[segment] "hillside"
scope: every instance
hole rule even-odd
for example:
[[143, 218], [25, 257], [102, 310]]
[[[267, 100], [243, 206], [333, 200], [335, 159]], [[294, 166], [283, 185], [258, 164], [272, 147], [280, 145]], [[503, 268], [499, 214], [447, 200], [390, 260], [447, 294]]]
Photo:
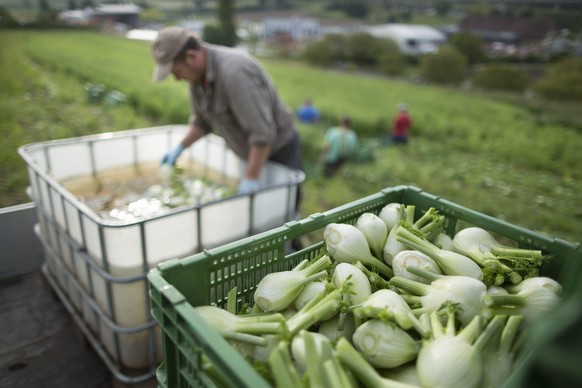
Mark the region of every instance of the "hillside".
[[[582, 212], [578, 207], [581, 197], [582, 136], [579, 129], [564, 117], [556, 117], [545, 111], [527, 109], [520, 99], [492, 99], [461, 90], [441, 88], [376, 77], [325, 71], [292, 62], [262, 59], [286, 102], [296, 109], [305, 96], [312, 96], [326, 119], [316, 126], [300, 126], [308, 179], [305, 184], [303, 216], [335, 207], [393, 185], [410, 184], [468, 207], [528, 228], [573, 241], [580, 241]], [[147, 44], [94, 33], [34, 32], [4, 32], [0, 34], [4, 44], [0, 64], [0, 130], [3, 140], [0, 151], [1, 207], [28, 201], [25, 192], [27, 177], [23, 163], [16, 151], [19, 146], [31, 142], [164, 124], [185, 122], [189, 113], [185, 85], [172, 81], [157, 85], [149, 82], [153, 66]], [[374, 161], [347, 165], [338, 176], [330, 179], [321, 177], [318, 161], [324, 130], [343, 115], [351, 115], [356, 129], [374, 156]], [[410, 146], [399, 148], [386, 145], [383, 141], [396, 106], [401, 100], [408, 103], [415, 121]], [[84, 87], [86, 82], [102, 82], [109, 87], [123, 92], [128, 98], [126, 105], [111, 107], [87, 103]]]

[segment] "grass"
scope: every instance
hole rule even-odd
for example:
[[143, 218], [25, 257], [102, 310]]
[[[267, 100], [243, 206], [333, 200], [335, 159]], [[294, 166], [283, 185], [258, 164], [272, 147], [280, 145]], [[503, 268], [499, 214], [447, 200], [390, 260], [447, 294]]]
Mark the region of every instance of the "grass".
[[[490, 97], [481, 93], [409, 83], [404, 81], [316, 69], [300, 63], [268, 59], [263, 62], [285, 101], [293, 108], [299, 107], [305, 96], [311, 96], [324, 115], [323, 122], [314, 126], [300, 125], [308, 178], [304, 185], [305, 197], [302, 212], [306, 215], [330, 209], [394, 185], [410, 184], [465, 206], [528, 228], [573, 241], [579, 241], [582, 234], [582, 210], [576, 208], [582, 198], [582, 156], [579, 151], [582, 140], [575, 110], [560, 105], [560, 115], [554, 115], [551, 104], [532, 105], [518, 96]], [[4, 45], [0, 57], [0, 134], [3, 140], [0, 147], [0, 207], [27, 201], [24, 190], [28, 181], [24, 166], [16, 151], [18, 146], [36, 141], [174, 123], [185, 122], [189, 113], [186, 85], [172, 81], [156, 84], [150, 82], [153, 67], [148, 44], [95, 33], [47, 32], [4, 32], [0, 33]], [[324, 131], [344, 115], [350, 115], [364, 143], [373, 147], [375, 162], [347, 164], [335, 178], [322, 178], [318, 162]], [[406, 147], [387, 146], [378, 139], [387, 136], [396, 105], [403, 100], [410, 105], [414, 123], [411, 143]], [[129, 103], [116, 107], [91, 104], [86, 101], [84, 86], [86, 82], [100, 82], [127, 95]]]
[[1, 32], [0, 36], [3, 42], [3, 47], [0, 57], [0, 116], [2, 120], [0, 124], [0, 180], [2, 184], [0, 190], [0, 207], [21, 203], [31, 200], [26, 196], [25, 189], [29, 181], [24, 164], [17, 152], [18, 147], [25, 144], [41, 141], [73, 137], [95, 133], [151, 126], [153, 121], [147, 117], [136, 113], [130, 104], [113, 108], [105, 105], [96, 105], [87, 103], [84, 80], [72, 76], [68, 71], [56, 71], [38, 64], [23, 50], [40, 34], [28, 33], [22, 34]]
[[[414, 136], [409, 146], [403, 147], [377, 145], [374, 151], [375, 159], [374, 163], [350, 164], [345, 166], [337, 177], [323, 178], [318, 167], [311, 165], [308, 169], [308, 187], [318, 194], [316, 202], [312, 203], [313, 198], [308, 196], [306, 207], [311, 207], [310, 213], [320, 208], [330, 208], [366, 195], [379, 188], [404, 184], [417, 186], [429, 192], [492, 216], [553, 236], [578, 241], [582, 211], [577, 207], [580, 200], [580, 183], [575, 179], [550, 172], [502, 162], [487, 155], [470, 153], [450, 149], [445, 143], [436, 143], [426, 138]], [[321, 131], [325, 128], [309, 128], [302, 131]]]

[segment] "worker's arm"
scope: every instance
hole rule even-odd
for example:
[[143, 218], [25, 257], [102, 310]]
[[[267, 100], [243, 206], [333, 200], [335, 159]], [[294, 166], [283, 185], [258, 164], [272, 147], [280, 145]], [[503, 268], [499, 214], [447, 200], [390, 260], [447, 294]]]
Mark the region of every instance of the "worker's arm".
[[188, 132], [179, 144], [167, 153], [166, 153], [162, 159], [161, 164], [166, 164], [171, 166], [175, 165], [177, 160], [180, 156], [184, 149], [188, 147], [206, 134], [201, 128], [193, 123], [190, 123]]
[[201, 138], [206, 135], [206, 132], [201, 128], [195, 124], [190, 122], [189, 126], [189, 130], [181, 142], [181, 144], [185, 149]]
[[255, 145], [250, 147], [247, 162], [247, 166], [245, 174], [245, 179], [254, 180], [258, 180], [260, 176], [261, 171], [263, 167], [267, 161], [271, 151], [271, 147], [267, 145]]
[[247, 162], [247, 167], [245, 174], [238, 187], [238, 193], [245, 194], [251, 193], [259, 190], [261, 186], [259, 178], [263, 167], [265, 164], [270, 154], [271, 147], [266, 145], [254, 145], [250, 147]]

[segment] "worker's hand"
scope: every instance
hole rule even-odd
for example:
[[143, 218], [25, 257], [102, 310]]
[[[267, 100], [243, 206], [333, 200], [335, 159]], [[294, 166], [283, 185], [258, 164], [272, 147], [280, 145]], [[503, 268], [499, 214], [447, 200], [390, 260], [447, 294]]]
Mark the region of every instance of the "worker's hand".
[[247, 194], [258, 191], [261, 187], [260, 180], [242, 179], [240, 182], [237, 190], [239, 194]]
[[184, 145], [180, 144], [166, 154], [162, 159], [161, 164], [167, 164], [171, 166], [174, 166], [178, 158], [184, 150]]

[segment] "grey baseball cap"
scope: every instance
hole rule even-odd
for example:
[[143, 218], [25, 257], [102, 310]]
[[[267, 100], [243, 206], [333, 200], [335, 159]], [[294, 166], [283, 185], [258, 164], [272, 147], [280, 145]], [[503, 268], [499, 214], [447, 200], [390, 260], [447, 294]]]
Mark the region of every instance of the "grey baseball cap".
[[169, 75], [172, 69], [174, 59], [191, 37], [199, 39], [196, 34], [182, 27], [173, 26], [162, 29], [159, 33], [153, 44], [152, 49], [153, 56], [156, 62], [156, 66], [154, 70], [153, 81], [157, 82], [162, 81]]

